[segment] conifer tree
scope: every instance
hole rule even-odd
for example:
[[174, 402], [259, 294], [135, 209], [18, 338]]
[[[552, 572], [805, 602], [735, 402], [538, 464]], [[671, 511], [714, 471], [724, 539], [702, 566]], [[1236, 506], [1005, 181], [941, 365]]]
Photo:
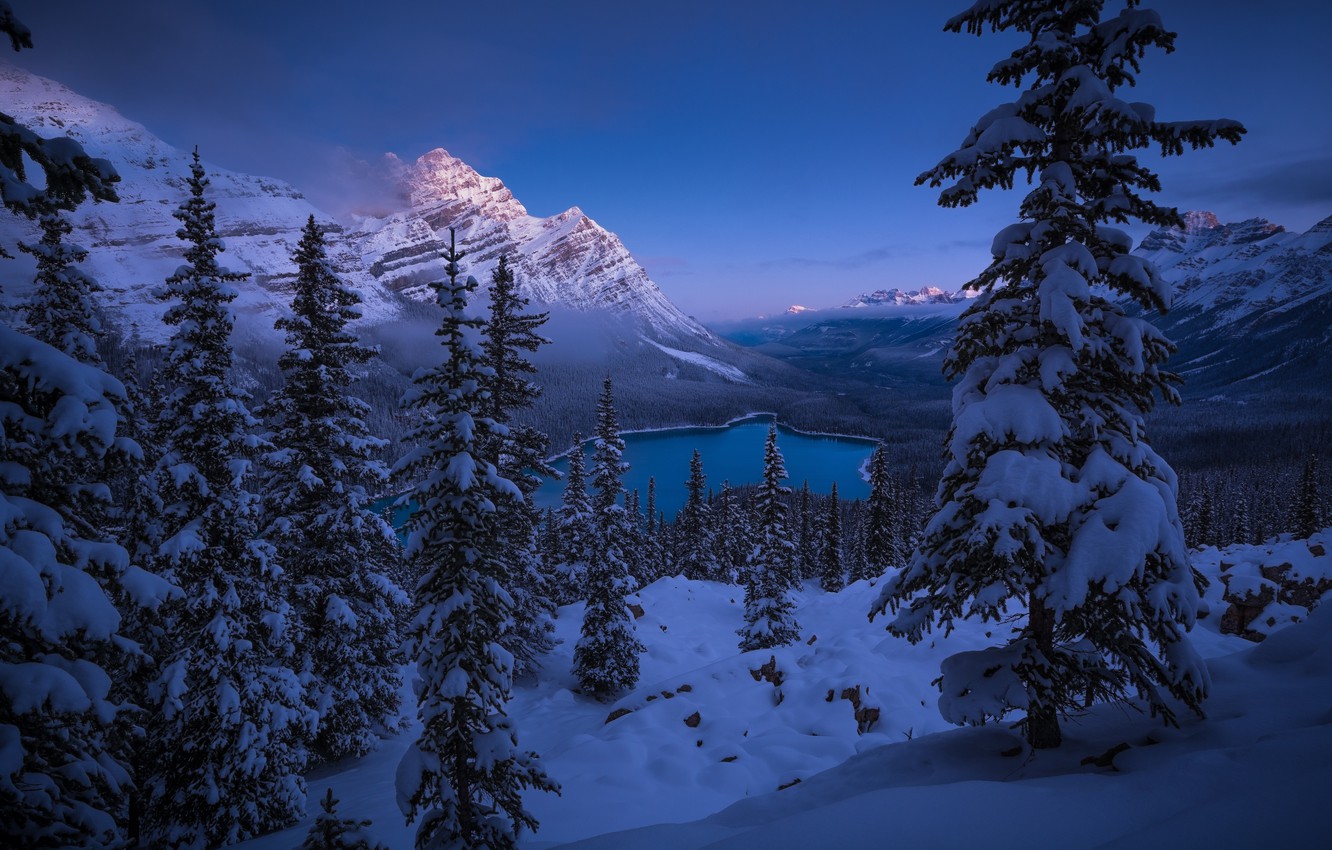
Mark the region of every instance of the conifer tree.
[[515, 277], [503, 254], [492, 274], [489, 317], [480, 343], [486, 364], [494, 373], [486, 379], [486, 415], [508, 428], [508, 433], [492, 441], [488, 455], [503, 477], [515, 483], [523, 495], [522, 509], [509, 513], [502, 529], [511, 572], [507, 586], [514, 598], [514, 624], [501, 641], [515, 658], [515, 676], [533, 671], [537, 658], [554, 648], [551, 577], [537, 551], [538, 511], [532, 498], [545, 479], [559, 475], [546, 461], [551, 443], [546, 435], [530, 425], [514, 424], [513, 416], [534, 404], [542, 389], [530, 380], [537, 368], [525, 357], [550, 341], [538, 333], [549, 313], [526, 313], [530, 302], [517, 289]]
[[94, 294], [102, 290], [96, 281], [75, 266], [87, 257], [87, 250], [66, 241], [73, 229], [60, 209], [48, 209], [40, 218], [42, 238], [36, 243], [19, 243], [20, 250], [34, 257], [37, 264], [34, 292], [26, 307], [26, 320], [32, 336], [83, 363], [103, 365], [95, 341], [101, 330]]
[[797, 505], [797, 518], [796, 553], [800, 577], [811, 577], [819, 574], [819, 544], [817, 536], [817, 527], [809, 484], [807, 478], [802, 484]]
[[730, 584], [743, 583], [742, 576], [747, 572], [746, 565], [753, 546], [747, 511], [736, 493], [730, 486], [728, 480], [724, 480], [716, 498], [713, 512], [713, 538], [715, 542], [720, 570], [719, 580]]
[[592, 505], [587, 492], [585, 460], [582, 434], [575, 433], [574, 446], [569, 455], [569, 468], [566, 475], [561, 505], [557, 510], [554, 517], [558, 533], [558, 564], [554, 579], [553, 598], [561, 606], [585, 597], [587, 564], [592, 560], [594, 530]]
[[417, 613], [409, 628], [408, 647], [417, 664], [416, 692], [421, 734], [405, 753], [397, 771], [398, 802], [409, 823], [417, 822], [416, 848], [513, 848], [522, 829], [538, 827], [535, 818], [521, 805], [523, 789], [558, 790], [539, 767], [535, 754], [519, 749], [516, 730], [504, 711], [512, 686], [513, 658], [501, 643], [513, 617], [514, 601], [504, 585], [509, 572], [503, 528], [509, 514], [522, 509], [523, 494], [514, 483], [502, 477], [484, 453], [492, 441], [505, 437], [508, 429], [484, 414], [488, 404], [485, 387], [493, 375], [473, 337], [484, 323], [465, 311], [476, 279], [459, 280], [461, 257], [452, 238], [445, 254], [447, 280], [431, 283], [444, 316], [437, 334], [446, 354], [442, 363], [417, 372], [403, 406], [425, 414], [410, 436], [417, 444], [396, 465], [395, 471], [413, 484], [409, 494], [419, 507], [408, 523], [407, 555], [420, 565], [421, 578], [415, 590]]
[[1198, 589], [1184, 550], [1174, 474], [1143, 438], [1143, 416], [1157, 393], [1174, 402], [1173, 377], [1162, 368], [1172, 346], [1146, 319], [1125, 311], [1126, 300], [1145, 310], [1169, 308], [1170, 289], [1153, 264], [1130, 253], [1132, 239], [1116, 226], [1135, 219], [1159, 228], [1181, 224], [1178, 213], [1143, 196], [1160, 189], [1159, 179], [1130, 152], [1157, 143], [1166, 156], [1239, 138], [1244, 128], [1232, 121], [1159, 122], [1151, 106], [1121, 100], [1116, 92], [1135, 83], [1141, 60], [1152, 48], [1173, 50], [1174, 34], [1133, 0], [1119, 13], [1102, 21], [1103, 1], [1000, 0], [978, 3], [946, 23], [949, 31], [1013, 30], [1028, 40], [990, 70], [989, 81], [1024, 88], [1018, 98], [983, 115], [957, 150], [916, 180], [942, 189], [940, 204], [970, 206], [983, 188], [1011, 188], [1020, 172], [1036, 185], [1020, 204], [1021, 221], [1002, 230], [993, 241], [994, 262], [968, 287], [981, 293], [964, 312], [944, 369], [957, 381], [945, 469], [935, 514], [909, 567], [886, 582], [874, 611], [896, 610], [889, 630], [918, 642], [936, 622], [946, 630], [961, 616], [1011, 623], [1012, 604], [1027, 608], [1002, 646], [952, 656], [943, 664], [941, 712], [955, 723], [979, 723], [1020, 709], [1027, 742], [1035, 749], [1060, 745], [1059, 713], [1081, 706], [1085, 693], [1120, 699], [1136, 692], [1169, 723], [1175, 721], [1170, 697], [1199, 712], [1208, 687], [1207, 670], [1186, 639], [1198, 606]]
[[645, 509], [645, 521], [642, 546], [643, 571], [647, 580], [654, 581], [668, 574], [666, 561], [661, 538], [661, 527], [657, 519], [655, 476], [649, 476]]
[[[0, 773], [0, 832], [6, 846], [29, 848], [117, 848], [125, 846], [128, 794], [132, 780], [120, 718], [126, 706], [112, 688], [111, 674], [136, 656], [113, 600], [127, 591], [128, 557], [121, 546], [83, 533], [91, 525], [65, 497], [68, 493], [105, 487], [103, 459], [137, 449], [123, 437], [125, 389], [96, 362], [80, 362], [76, 347], [53, 346], [0, 320], [0, 537]], [[117, 201], [113, 185], [119, 178], [107, 161], [90, 159], [73, 139], [45, 139], [0, 113], [0, 197], [7, 216], [31, 219], [75, 206], [90, 196], [99, 201]], [[17, 50], [32, 46], [30, 33], [0, 1], [0, 30]], [[29, 166], [41, 171], [42, 189], [27, 181]]]
[[587, 605], [579, 640], [575, 648], [573, 673], [578, 677], [583, 692], [605, 701], [636, 684], [639, 673], [639, 656], [644, 648], [639, 639], [625, 597], [635, 589], [623, 552], [627, 524], [619, 501], [622, 488], [622, 477], [628, 466], [623, 461], [624, 442], [620, 436], [614, 406], [612, 382], [608, 374], [598, 403], [596, 439], [592, 475], [593, 546], [587, 569]]
[[1323, 528], [1323, 511], [1319, 491], [1319, 461], [1317, 455], [1310, 454], [1302, 469], [1292, 516], [1292, 529], [1297, 537], [1307, 538]]
[[293, 651], [293, 629], [279, 565], [272, 545], [260, 536], [261, 500], [247, 488], [259, 442], [249, 432], [256, 425], [231, 377], [232, 284], [248, 276], [222, 269], [216, 256], [224, 249], [215, 229], [214, 204], [206, 199], [208, 181], [196, 150], [188, 183], [191, 195], [173, 215], [183, 224], [177, 235], [186, 243], [185, 262], [166, 282], [172, 301], [164, 320], [176, 329], [169, 343], [163, 380], [166, 390], [155, 428], [162, 453], [156, 467], [156, 490], [162, 502], [162, 537], [156, 546], [156, 570], [184, 592], [162, 608], [167, 631], [157, 652], [161, 670], [151, 689], [159, 704], [148, 739], [144, 838], [152, 847], [201, 848], [233, 843], [289, 824], [303, 815], [305, 799], [303, 737], [313, 728], [314, 714], [303, 707], [301, 684], [287, 662]]
[[372, 821], [338, 817], [336, 811], [337, 802], [330, 787], [320, 802], [322, 813], [318, 815], [307, 834], [299, 850], [388, 850], [387, 846], [371, 838], [367, 831]]
[[829, 592], [838, 592], [846, 586], [846, 575], [842, 550], [843, 537], [842, 533], [841, 510], [836, 482], [834, 481], [821, 527], [820, 554], [820, 582], [823, 589]]
[[777, 444], [776, 422], [771, 425], [766, 441], [763, 480], [755, 495], [754, 506], [757, 539], [746, 570], [744, 625], [738, 632], [742, 652], [791, 644], [799, 638], [799, 626], [794, 616], [793, 588], [797, 583], [793, 578], [796, 554], [786, 526], [786, 506], [783, 498], [791, 491], [781, 483], [787, 478], [783, 457]]
[[272, 448], [263, 458], [267, 473], [264, 501], [268, 538], [275, 546], [289, 582], [297, 641], [291, 664], [301, 678], [307, 702], [319, 717], [312, 750], [324, 761], [363, 756], [377, 745], [379, 729], [393, 729], [398, 715], [401, 682], [395, 653], [400, 641], [398, 624], [407, 607], [406, 595], [387, 577], [396, 571], [399, 548], [393, 528], [370, 510], [365, 485], [385, 482], [388, 470], [375, 457], [386, 442], [372, 435], [365, 421], [370, 407], [349, 393], [356, 369], [376, 355], [346, 328], [359, 314], [360, 297], [335, 274], [328, 264], [323, 232], [311, 214], [294, 255], [297, 270], [291, 315], [277, 320], [276, 328], [285, 331], [288, 348], [277, 361], [285, 380], [262, 410]]
[[696, 580], [715, 580], [720, 579], [710, 519], [711, 510], [705, 498], [706, 478], [700, 453], [696, 448], [691, 456], [689, 477], [686, 482], [687, 494], [686, 501], [675, 523], [679, 541], [677, 568], [684, 577]]
[[869, 480], [871, 492], [868, 502], [864, 525], [863, 541], [865, 575], [852, 574], [852, 581], [883, 575], [890, 568], [902, 565], [902, 554], [896, 532], [900, 526], [900, 508], [888, 465], [887, 449], [881, 442], [874, 450], [869, 463]]

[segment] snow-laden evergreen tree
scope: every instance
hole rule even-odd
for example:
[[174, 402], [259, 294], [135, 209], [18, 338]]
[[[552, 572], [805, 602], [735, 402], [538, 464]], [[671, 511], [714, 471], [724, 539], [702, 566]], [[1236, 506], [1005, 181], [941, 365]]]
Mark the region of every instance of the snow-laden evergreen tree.
[[528, 312], [530, 301], [521, 295], [506, 256], [502, 255], [491, 276], [490, 313], [481, 342], [484, 358], [493, 373], [485, 382], [488, 393], [486, 415], [509, 428], [507, 434], [494, 440], [488, 455], [503, 477], [517, 484], [524, 497], [521, 510], [509, 513], [502, 529], [507, 549], [504, 558], [512, 571], [507, 584], [515, 602], [514, 624], [501, 641], [515, 658], [515, 675], [522, 675], [534, 669], [537, 658], [553, 649], [553, 604], [549, 576], [537, 550], [538, 511], [532, 498], [544, 479], [559, 475], [546, 461], [550, 446], [549, 438], [535, 427], [513, 423], [515, 414], [533, 405], [542, 391], [531, 379], [537, 368], [524, 356], [551, 342], [538, 333], [550, 314]]
[[836, 482], [834, 482], [820, 528], [819, 552], [820, 556], [820, 583], [823, 590], [830, 592], [838, 592], [846, 586], [846, 573], [842, 548], [843, 540], [841, 516], [841, 507]]
[[1034, 749], [1060, 745], [1059, 714], [1081, 706], [1086, 695], [1119, 699], [1135, 692], [1171, 723], [1180, 704], [1199, 712], [1208, 687], [1207, 671], [1186, 637], [1196, 617], [1199, 590], [1186, 556], [1177, 507], [1176, 476], [1143, 437], [1143, 415], [1158, 393], [1175, 402], [1174, 378], [1162, 368], [1172, 346], [1147, 320], [1125, 309], [1166, 310], [1171, 290], [1152, 263], [1131, 254], [1132, 238], [1114, 225], [1138, 220], [1155, 227], [1179, 226], [1179, 214], [1143, 196], [1161, 189], [1157, 177], [1130, 152], [1156, 144], [1168, 155], [1239, 138], [1244, 129], [1233, 121], [1160, 122], [1151, 106], [1120, 99], [1150, 48], [1172, 50], [1174, 39], [1156, 14], [1128, 0], [1125, 8], [1102, 21], [1103, 0], [984, 0], [946, 23], [949, 31], [1013, 30], [1027, 41], [990, 71], [990, 81], [1023, 89], [1017, 99], [983, 115], [957, 150], [916, 180], [939, 188], [942, 206], [969, 206], [984, 188], [1011, 188], [1020, 172], [1035, 185], [1020, 204], [1021, 222], [1005, 228], [993, 239], [994, 262], [968, 286], [980, 293], [963, 314], [945, 369], [957, 382], [937, 509], [908, 568], [885, 583], [875, 611], [895, 610], [889, 630], [918, 642], [932, 628], [965, 616], [1013, 624], [1006, 644], [950, 657], [942, 666], [940, 711], [954, 723], [977, 723], [1022, 710], [1025, 736]]
[[84, 363], [102, 365], [94, 340], [101, 331], [94, 294], [101, 290], [100, 284], [76, 267], [87, 257], [87, 250], [66, 241], [73, 229], [60, 209], [49, 209], [40, 217], [41, 239], [34, 243], [20, 242], [20, 250], [34, 257], [37, 267], [34, 291], [25, 308], [27, 326], [32, 336]]
[[669, 574], [667, 561], [661, 539], [661, 526], [657, 517], [655, 477], [650, 476], [648, 482], [642, 540], [642, 564], [643, 580], [649, 583]]
[[[126, 846], [129, 791], [132, 785], [124, 697], [114, 685], [114, 673], [143, 657], [126, 635], [117, 602], [126, 599], [149, 608], [159, 601], [166, 586], [129, 564], [125, 549], [107, 539], [97, 520], [83, 512], [92, 505], [102, 510], [111, 468], [139, 450], [124, 434], [125, 389], [97, 360], [91, 335], [69, 334], [35, 310], [33, 333], [22, 332], [0, 318], [0, 579], [0, 835], [6, 848], [116, 848]], [[87, 199], [115, 202], [118, 177], [108, 161], [90, 158], [72, 138], [47, 139], [0, 113], [0, 196], [6, 215], [50, 222]], [[32, 47], [31, 34], [0, 0], [0, 30], [17, 50]], [[91, 329], [90, 320], [67, 312], [58, 318], [74, 327]], [[53, 268], [38, 243], [39, 280]], [[41, 178], [28, 182], [34, 168]]]
[[337, 802], [330, 787], [320, 802], [322, 811], [311, 826], [299, 850], [388, 850], [387, 846], [373, 839], [369, 834], [370, 820], [338, 817], [336, 810]]
[[802, 484], [797, 502], [797, 516], [795, 541], [799, 573], [802, 578], [819, 575], [819, 551], [816, 523], [811, 492], [807, 478]]
[[644, 649], [636, 634], [635, 622], [625, 597], [636, 589], [623, 553], [628, 526], [619, 499], [623, 488], [622, 477], [628, 466], [622, 459], [624, 444], [619, 432], [614, 405], [611, 377], [607, 376], [598, 402], [596, 436], [592, 473], [593, 544], [586, 576], [587, 604], [579, 640], [575, 648], [573, 670], [583, 692], [605, 701], [636, 684], [639, 674], [639, 656]]
[[677, 568], [684, 577], [697, 580], [721, 580], [721, 571], [712, 534], [711, 513], [706, 498], [706, 478], [700, 452], [695, 448], [691, 459], [689, 477], [686, 482], [687, 494], [686, 501], [675, 522], [679, 547], [676, 560]]
[[1323, 528], [1323, 509], [1319, 493], [1319, 461], [1317, 455], [1310, 455], [1303, 466], [1292, 512], [1291, 528], [1297, 537], [1307, 538]]
[[310, 742], [313, 754], [325, 762], [364, 755], [377, 745], [379, 731], [396, 728], [402, 683], [398, 671], [399, 622], [406, 610], [407, 598], [389, 578], [401, 553], [394, 530], [370, 509], [365, 485], [385, 482], [388, 471], [376, 457], [385, 442], [371, 434], [365, 422], [369, 406], [349, 394], [357, 369], [376, 355], [346, 328], [359, 315], [360, 297], [329, 268], [322, 229], [310, 215], [293, 258], [297, 268], [291, 315], [276, 320], [289, 348], [277, 360], [285, 380], [261, 410], [272, 449], [264, 454], [266, 538], [275, 546], [289, 583], [296, 648], [290, 662], [300, 677], [307, 702], [319, 717], [316, 737]]
[[569, 468], [566, 474], [561, 505], [556, 511], [554, 517], [558, 534], [558, 544], [556, 568], [553, 572], [554, 586], [552, 596], [557, 604], [564, 605], [585, 598], [587, 566], [592, 557], [594, 532], [592, 504], [588, 494], [582, 433], [575, 433], [573, 449], [569, 452]]
[[748, 512], [742, 500], [730, 486], [728, 480], [724, 480], [716, 498], [712, 513], [713, 521], [713, 536], [717, 549], [717, 556], [721, 564], [722, 575], [718, 580], [733, 584], [745, 584], [749, 557], [753, 550], [754, 543]]
[[472, 276], [460, 281], [459, 259], [452, 233], [445, 256], [447, 280], [431, 283], [444, 316], [437, 335], [446, 354], [441, 364], [417, 371], [403, 405], [424, 415], [410, 436], [417, 444], [397, 464], [394, 471], [412, 483], [409, 496], [419, 506], [407, 524], [407, 555], [419, 564], [421, 577], [415, 590], [417, 613], [409, 627], [408, 650], [417, 663], [416, 692], [421, 733], [403, 755], [396, 777], [398, 803], [409, 823], [418, 822], [415, 848], [513, 848], [522, 829], [538, 827], [535, 818], [521, 805], [523, 789], [558, 790], [538, 765], [536, 754], [519, 748], [515, 727], [504, 711], [512, 688], [513, 656], [503, 645], [504, 634], [512, 625], [514, 602], [505, 586], [509, 573], [503, 529], [511, 514], [523, 509], [523, 493], [485, 457], [486, 445], [507, 435], [507, 428], [484, 414], [488, 403], [486, 386], [494, 372], [485, 365], [478, 338], [485, 321], [467, 313], [468, 299], [478, 284]]
[[868, 501], [862, 536], [864, 556], [862, 561], [864, 574], [852, 573], [851, 581], [876, 577], [884, 574], [889, 568], [902, 566], [903, 557], [897, 533], [901, 526], [900, 507], [888, 464], [887, 448], [881, 442], [873, 451], [869, 464], [869, 480], [871, 491]]
[[156, 570], [184, 592], [163, 607], [166, 632], [155, 652], [161, 667], [150, 691], [158, 703], [147, 738], [143, 841], [153, 847], [209, 848], [237, 842], [290, 824], [305, 814], [304, 737], [313, 729], [314, 715], [304, 704], [300, 681], [290, 666], [294, 632], [280, 566], [272, 545], [260, 536], [261, 499], [248, 488], [260, 441], [249, 433], [256, 423], [231, 377], [234, 284], [248, 276], [222, 269], [217, 256], [224, 247], [216, 232], [213, 203], [206, 198], [208, 181], [196, 150], [188, 183], [190, 196], [174, 214], [182, 225], [177, 234], [186, 243], [185, 262], [167, 281], [167, 295], [173, 300], [164, 320], [175, 328], [167, 349], [163, 380], [166, 390], [157, 421], [157, 441], [163, 451], [155, 469], [162, 506], [162, 536], [156, 548]]
[[738, 632], [742, 652], [791, 644], [799, 638], [799, 625], [794, 616], [793, 588], [799, 583], [793, 578], [796, 566], [796, 553], [786, 526], [786, 506], [784, 498], [791, 490], [781, 483], [787, 478], [783, 457], [777, 443], [777, 429], [774, 421], [766, 438], [763, 479], [754, 496], [753, 509], [757, 524], [755, 530], [757, 539], [746, 567], [744, 625]]

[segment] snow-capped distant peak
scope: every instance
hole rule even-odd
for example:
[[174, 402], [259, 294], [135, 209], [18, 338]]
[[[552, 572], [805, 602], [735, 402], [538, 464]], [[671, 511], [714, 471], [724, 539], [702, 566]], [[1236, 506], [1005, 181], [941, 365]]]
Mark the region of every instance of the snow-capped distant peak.
[[934, 286], [927, 286], [918, 290], [906, 291], [895, 288], [878, 290], [860, 295], [842, 306], [849, 308], [858, 308], [875, 306], [929, 304], [949, 304], [964, 300], [965, 294], [958, 292], [950, 292]]

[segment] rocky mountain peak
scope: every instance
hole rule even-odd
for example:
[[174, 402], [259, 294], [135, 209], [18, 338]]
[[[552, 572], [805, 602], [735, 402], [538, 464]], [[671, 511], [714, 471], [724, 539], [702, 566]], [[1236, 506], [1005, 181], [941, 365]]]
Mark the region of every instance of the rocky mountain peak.
[[422, 208], [436, 206], [443, 202], [454, 204], [461, 203], [474, 209], [487, 219], [502, 221], [510, 221], [526, 216], [527, 211], [500, 179], [481, 175], [468, 165], [442, 148], [436, 148], [419, 157], [404, 175], [404, 182], [408, 190], [413, 207]]
[[1183, 215], [1185, 234], [1191, 236], [1199, 234], [1205, 231], [1220, 227], [1221, 223], [1215, 214], [1209, 211], [1199, 211], [1187, 211]]

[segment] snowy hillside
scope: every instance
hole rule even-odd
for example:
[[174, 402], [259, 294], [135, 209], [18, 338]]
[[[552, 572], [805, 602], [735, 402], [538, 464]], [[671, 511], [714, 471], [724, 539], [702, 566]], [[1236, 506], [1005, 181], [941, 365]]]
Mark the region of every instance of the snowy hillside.
[[[1193, 635], [1214, 677], [1208, 720], [1185, 717], [1181, 729], [1167, 729], [1138, 712], [1103, 705], [1068, 723], [1064, 748], [1032, 757], [1018, 734], [1003, 727], [956, 730], [939, 717], [933, 680], [944, 655], [992, 643], [992, 627], [964, 622], [953, 635], [913, 647], [864, 617], [877, 591], [864, 581], [831, 595], [807, 585], [799, 600], [800, 644], [742, 655], [734, 648], [743, 605], [739, 588], [678, 578], [660, 580], [639, 593], [638, 636], [647, 645], [639, 688], [605, 705], [578, 695], [569, 668], [582, 605], [563, 607], [557, 625], [562, 644], [546, 659], [538, 681], [518, 686], [510, 708], [524, 744], [540, 752], [549, 774], [563, 784], [563, 796], [533, 795], [526, 801], [543, 826], [525, 847], [648, 848], [879, 848], [890, 842], [903, 846], [1070, 847], [1113, 846], [1320, 846], [1324, 831], [1320, 800], [1332, 775], [1332, 743], [1327, 684], [1332, 675], [1332, 604], [1280, 623], [1261, 645], [1223, 632], [1221, 564], [1270, 559], [1273, 550], [1306, 552], [1303, 570], [1332, 578], [1332, 529], [1312, 539], [1200, 552], [1195, 564], [1214, 580], [1207, 594], [1210, 611]], [[311, 778], [310, 811], [328, 786], [343, 800], [343, 814], [373, 818], [371, 832], [394, 848], [410, 846], [411, 836], [394, 803], [393, 772], [410, 730], [371, 756]], [[299, 843], [307, 824], [239, 846], [254, 850], [285, 850]], [[1031, 811], [1042, 811], [1039, 838], [1033, 838]]]
[[[208, 165], [220, 232], [228, 249], [222, 258], [230, 267], [255, 274], [251, 285], [242, 286], [236, 312], [261, 317], [251, 326], [271, 329], [272, 319], [287, 301], [295, 269], [290, 258], [301, 228], [311, 214], [337, 234], [330, 239], [334, 267], [362, 296], [367, 323], [378, 324], [398, 318], [401, 309], [395, 291], [422, 300], [429, 294], [423, 284], [443, 273], [438, 255], [450, 227], [457, 229], [469, 273], [485, 283], [500, 253], [508, 253], [521, 283], [534, 302], [582, 311], [606, 311], [631, 321], [647, 336], [668, 343], [718, 346], [709, 332], [674, 307], [619, 240], [576, 207], [549, 218], [532, 217], [498, 179], [483, 176], [439, 148], [410, 164], [397, 163], [404, 208], [384, 217], [341, 222], [311, 205], [294, 186]], [[61, 84], [0, 63], [0, 99], [4, 111], [45, 136], [71, 135], [93, 156], [109, 159], [121, 175], [119, 204], [87, 204], [71, 215], [77, 241], [91, 249], [86, 268], [107, 287], [109, 305], [149, 338], [163, 334], [159, 319], [163, 307], [152, 293], [180, 262], [181, 250], [172, 213], [183, 198], [188, 154], [167, 144], [111, 107], [82, 97]], [[4, 244], [32, 238], [35, 230], [0, 231]], [[207, 162], [207, 141], [202, 139], [201, 153]]]

